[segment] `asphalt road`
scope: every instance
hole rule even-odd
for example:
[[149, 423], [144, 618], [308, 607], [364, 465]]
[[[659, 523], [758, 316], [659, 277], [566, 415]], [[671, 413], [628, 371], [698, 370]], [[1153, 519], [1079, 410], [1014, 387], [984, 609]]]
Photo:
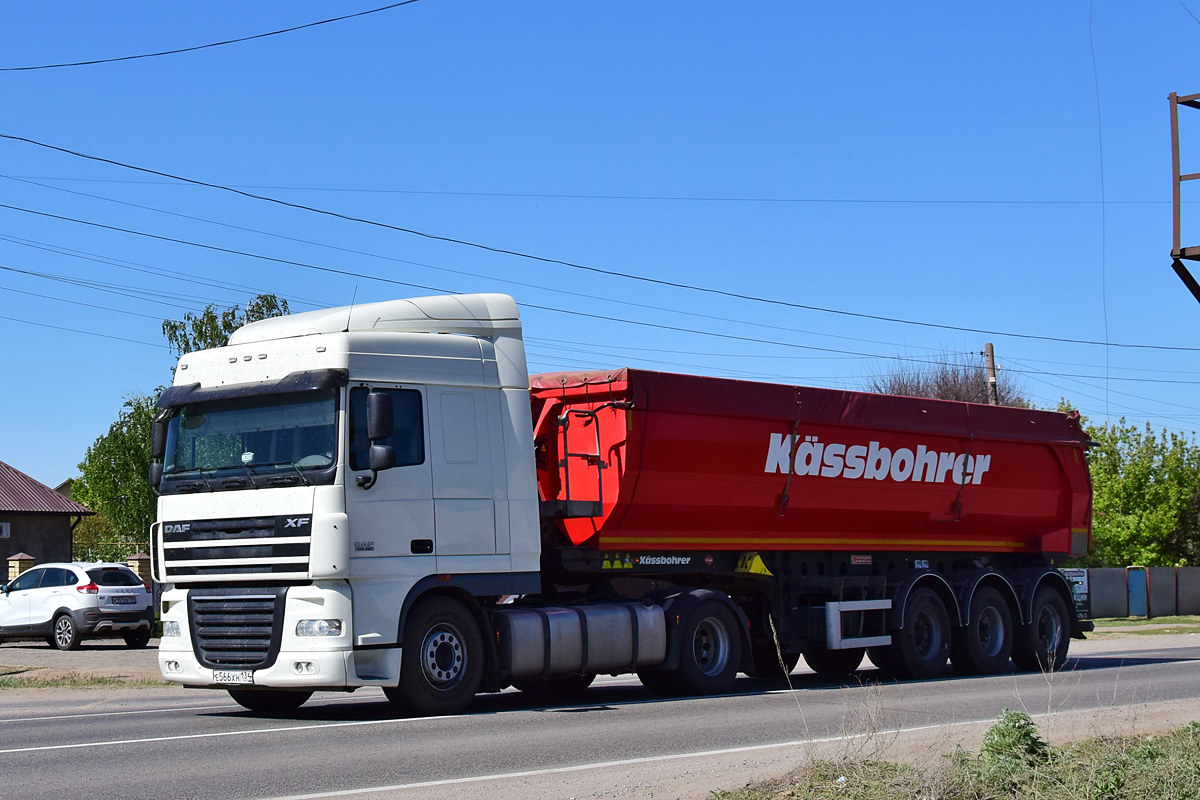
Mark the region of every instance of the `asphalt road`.
[[[865, 731], [886, 734], [991, 721], [1007, 706], [1068, 717], [1071, 711], [1132, 706], [1200, 710], [1200, 648], [1195, 637], [1132, 637], [1078, 647], [1066, 670], [1054, 676], [1019, 674], [902, 683], [873, 681], [870, 669], [860, 673], [863, 685], [843, 686], [801, 671], [791, 676], [796, 692], [742, 677], [735, 694], [710, 698], [659, 700], [629, 679], [605, 679], [589, 690], [582, 705], [542, 707], [517, 691], [478, 698], [469, 713], [453, 718], [397, 719], [378, 691], [319, 695], [288, 719], [274, 719], [243, 711], [220, 692], [124, 689], [105, 692], [29, 690], [0, 695], [0, 795], [15, 798], [107, 797], [134, 798], [270, 798], [320, 795], [462, 797], [483, 790], [488, 797], [577, 796], [641, 795], [635, 782], [668, 764], [678, 770], [769, 753], [802, 753], [805, 743], [854, 740]], [[617, 767], [626, 775], [611, 786], [594, 778]], [[680, 794], [704, 798], [712, 785], [691, 785]]]

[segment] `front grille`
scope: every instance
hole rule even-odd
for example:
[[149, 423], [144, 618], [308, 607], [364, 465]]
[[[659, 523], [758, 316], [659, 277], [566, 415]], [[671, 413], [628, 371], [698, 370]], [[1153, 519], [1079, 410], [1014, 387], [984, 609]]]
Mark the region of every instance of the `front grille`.
[[286, 587], [238, 587], [232, 588], [193, 590], [188, 595], [188, 613], [194, 651], [202, 665], [215, 669], [263, 669], [274, 665], [281, 642]]
[[270, 576], [266, 579], [302, 579], [307, 577], [311, 537], [311, 515], [205, 520], [186, 522], [167, 522], [162, 525], [162, 564], [166, 582], [191, 582], [219, 576]]

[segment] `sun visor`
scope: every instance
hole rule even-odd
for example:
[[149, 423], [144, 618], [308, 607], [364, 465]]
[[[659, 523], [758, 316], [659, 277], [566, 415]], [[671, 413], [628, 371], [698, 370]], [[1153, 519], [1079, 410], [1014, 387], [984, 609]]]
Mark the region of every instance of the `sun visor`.
[[155, 404], [159, 408], [175, 408], [191, 403], [254, 396], [311, 391], [344, 386], [348, 383], [348, 371], [343, 368], [294, 372], [278, 380], [204, 387], [197, 383], [173, 386], [166, 389]]

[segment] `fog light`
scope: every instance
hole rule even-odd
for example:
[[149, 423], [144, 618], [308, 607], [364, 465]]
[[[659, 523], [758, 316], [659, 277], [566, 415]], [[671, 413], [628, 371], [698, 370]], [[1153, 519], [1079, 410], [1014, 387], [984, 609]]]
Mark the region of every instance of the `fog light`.
[[164, 665], [167, 671], [173, 673], [181, 671], [181, 667], [179, 661], [169, 660], [164, 662]]
[[320, 619], [318, 620], [300, 620], [296, 625], [296, 636], [310, 636], [321, 637], [340, 636], [342, 632], [342, 619]]
[[319, 672], [319, 667], [314, 662], [302, 661], [297, 661], [292, 664], [293, 671], [297, 674], [315, 674]]
[[181, 630], [179, 622], [167, 620], [162, 622], [163, 631], [162, 633], [163, 637], [177, 637], [181, 636]]

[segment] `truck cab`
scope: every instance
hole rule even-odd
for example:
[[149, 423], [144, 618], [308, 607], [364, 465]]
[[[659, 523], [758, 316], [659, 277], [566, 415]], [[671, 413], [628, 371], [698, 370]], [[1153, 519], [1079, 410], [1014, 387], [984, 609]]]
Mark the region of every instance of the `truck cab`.
[[236, 331], [227, 347], [185, 354], [157, 407], [152, 480], [159, 494], [158, 520], [152, 531], [156, 579], [170, 587], [162, 596], [164, 632], [158, 661], [166, 679], [188, 685], [228, 687], [246, 699], [283, 702], [262, 690], [396, 686], [401, 666], [402, 611], [427, 589], [503, 595], [538, 592], [539, 524], [526, 364], [516, 303], [504, 295], [466, 295], [374, 303], [263, 320]]

